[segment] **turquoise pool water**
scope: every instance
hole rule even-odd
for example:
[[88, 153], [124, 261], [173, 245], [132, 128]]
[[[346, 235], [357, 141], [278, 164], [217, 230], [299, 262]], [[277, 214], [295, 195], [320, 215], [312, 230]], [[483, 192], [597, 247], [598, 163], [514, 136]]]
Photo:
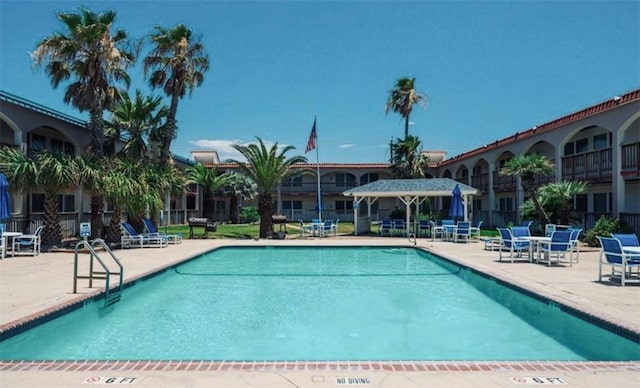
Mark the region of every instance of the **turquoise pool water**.
[[563, 312], [557, 307], [532, 298], [418, 249], [367, 247], [235, 247], [218, 249], [124, 290], [122, 301], [106, 309], [101, 309], [102, 302], [93, 303], [0, 343], [0, 359], [47, 360], [460, 360], [634, 360], [640, 359], [638, 344]]

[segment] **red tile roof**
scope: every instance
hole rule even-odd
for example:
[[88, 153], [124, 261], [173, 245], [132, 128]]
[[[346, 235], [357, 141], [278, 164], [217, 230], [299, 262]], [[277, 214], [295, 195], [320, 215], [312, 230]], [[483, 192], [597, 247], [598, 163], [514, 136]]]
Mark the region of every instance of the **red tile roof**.
[[541, 133], [550, 131], [564, 125], [593, 116], [618, 107], [624, 104], [640, 100], [640, 89], [636, 89], [621, 96], [617, 96], [611, 99], [543, 124], [521, 132], [517, 132], [513, 135], [467, 152], [445, 160], [437, 164], [437, 167], [442, 166], [483, 153], [487, 151], [501, 147]]

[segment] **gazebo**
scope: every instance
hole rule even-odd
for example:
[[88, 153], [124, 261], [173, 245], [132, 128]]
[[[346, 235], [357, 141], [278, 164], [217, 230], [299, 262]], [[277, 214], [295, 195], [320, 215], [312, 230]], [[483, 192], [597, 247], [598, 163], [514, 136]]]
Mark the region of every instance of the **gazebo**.
[[[411, 205], [419, 205], [429, 197], [440, 197], [453, 196], [452, 192], [456, 184], [459, 185], [464, 201], [464, 221], [468, 220], [468, 209], [469, 197], [482, 194], [479, 190], [449, 178], [433, 178], [431, 179], [403, 179], [381, 180], [376, 181], [344, 191], [343, 195], [353, 197], [354, 223], [354, 230], [356, 235], [362, 231], [368, 231], [370, 228], [371, 214], [371, 205], [381, 197], [393, 197], [398, 198], [406, 205], [406, 219], [407, 237], [410, 232]], [[358, 219], [358, 210], [362, 202], [365, 202], [367, 207], [367, 219]], [[366, 223], [366, 225], [358, 225], [362, 223]]]

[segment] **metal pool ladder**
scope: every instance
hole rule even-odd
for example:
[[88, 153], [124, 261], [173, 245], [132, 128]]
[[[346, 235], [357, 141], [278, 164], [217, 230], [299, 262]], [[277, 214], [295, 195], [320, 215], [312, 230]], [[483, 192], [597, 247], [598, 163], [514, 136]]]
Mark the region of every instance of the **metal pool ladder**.
[[[89, 279], [89, 288], [93, 288], [93, 279], [105, 279], [105, 295], [104, 308], [105, 308], [119, 301], [123, 287], [123, 266], [119, 259], [115, 256], [103, 239], [95, 239], [90, 242], [85, 239], [78, 242], [75, 247], [74, 264], [74, 282], [73, 293], [77, 293], [77, 279]], [[78, 275], [78, 254], [81, 249], [87, 249], [90, 255], [89, 268], [89, 275]], [[119, 272], [111, 271], [104, 261], [96, 251], [97, 246], [102, 248], [111, 258], [115, 262], [119, 268]], [[113, 274], [119, 276], [119, 282], [118, 287], [111, 290], [110, 280]], [[94, 257], [98, 262], [104, 271], [94, 271]]]

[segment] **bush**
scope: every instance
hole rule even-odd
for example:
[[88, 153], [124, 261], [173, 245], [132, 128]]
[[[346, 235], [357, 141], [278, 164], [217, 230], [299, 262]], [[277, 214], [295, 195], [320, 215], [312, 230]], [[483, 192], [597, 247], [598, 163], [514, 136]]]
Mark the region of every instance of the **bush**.
[[587, 231], [584, 240], [588, 246], [593, 247], [601, 247], [597, 236], [604, 236], [609, 237], [612, 233], [616, 233], [620, 231], [620, 224], [618, 219], [608, 219], [603, 215], [596, 223], [593, 228]]
[[406, 216], [406, 213], [404, 209], [400, 209], [396, 208], [392, 211], [391, 210], [389, 217], [392, 219], [400, 219], [404, 220]]
[[240, 223], [247, 224], [254, 223], [258, 221], [259, 219], [259, 214], [256, 208], [254, 207], [244, 207], [241, 209], [240, 216]]

